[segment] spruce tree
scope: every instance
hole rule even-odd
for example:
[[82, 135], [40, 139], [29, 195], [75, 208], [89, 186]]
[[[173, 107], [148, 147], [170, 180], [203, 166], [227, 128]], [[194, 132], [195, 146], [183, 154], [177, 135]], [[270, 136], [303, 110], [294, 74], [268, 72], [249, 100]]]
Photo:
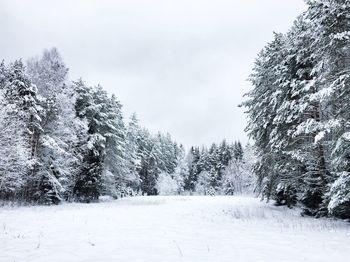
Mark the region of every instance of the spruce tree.
[[45, 50], [41, 58], [33, 58], [28, 61], [27, 66], [27, 72], [32, 82], [37, 88], [40, 97], [39, 104], [42, 109], [40, 114], [41, 122], [41, 130], [38, 134], [37, 159], [38, 163], [37, 174], [38, 179], [36, 200], [41, 203], [58, 203], [68, 196], [72, 178], [76, 172], [75, 163], [77, 160], [77, 156], [72, 145], [76, 142], [76, 131], [78, 128], [75, 120], [74, 103], [74, 92], [70, 86], [66, 84], [68, 70], [57, 50], [54, 48], [50, 50]]
[[25, 72], [25, 68], [21, 60], [17, 60], [9, 66], [7, 79], [3, 94], [6, 104], [13, 108], [9, 111], [9, 121], [17, 122], [18, 126], [17, 125], [18, 130], [15, 131], [18, 135], [23, 137], [24, 148], [22, 149], [24, 155], [28, 156], [27, 163], [27, 171], [21, 175], [24, 176], [24, 185], [21, 191], [21, 198], [30, 201], [35, 200], [36, 195], [38, 192], [36, 190], [36, 185], [38, 182], [38, 178], [36, 174], [38, 167], [37, 155], [38, 145], [38, 135], [42, 130], [41, 126], [40, 109], [38, 105], [37, 91], [35, 86], [31, 82], [29, 78]]
[[83, 149], [83, 156], [81, 169], [75, 180], [73, 191], [74, 196], [80, 201], [89, 202], [95, 200], [97, 200], [101, 193], [102, 183], [103, 162], [105, 157], [106, 139], [101, 133], [101, 124], [105, 115], [101, 110], [105, 105], [105, 100], [99, 96], [102, 92], [101, 90], [97, 89], [93, 90], [92, 88], [86, 86], [82, 80], [80, 80], [74, 84], [77, 95], [75, 107], [77, 116], [86, 122], [87, 125], [86, 144]]

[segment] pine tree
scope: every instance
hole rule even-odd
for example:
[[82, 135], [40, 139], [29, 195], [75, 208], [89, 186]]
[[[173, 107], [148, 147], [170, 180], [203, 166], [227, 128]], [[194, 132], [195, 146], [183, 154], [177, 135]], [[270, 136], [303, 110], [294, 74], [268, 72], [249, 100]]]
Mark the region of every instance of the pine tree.
[[42, 57], [40, 59], [36, 58], [31, 58], [27, 63], [27, 72], [30, 77], [32, 82], [37, 86], [38, 90], [38, 94], [46, 98], [54, 97], [62, 91], [62, 86], [65, 82], [67, 78], [68, 69], [64, 63], [61, 56], [56, 48], [53, 48], [49, 50], [44, 50]]
[[220, 145], [219, 148], [219, 156], [221, 164], [226, 167], [229, 163], [231, 160], [233, 156], [232, 150], [230, 146], [226, 141], [227, 140], [223, 140]]
[[0, 130], [0, 199], [13, 200], [17, 198], [22, 198], [19, 194], [23, 189], [26, 182], [26, 176], [29, 172], [28, 162], [30, 158], [30, 152], [28, 142], [26, 138], [26, 123], [22, 117], [23, 113], [18, 111], [20, 110], [17, 103], [9, 102], [13, 99], [9, 95], [5, 100], [5, 92], [8, 92], [9, 84], [9, 70], [3, 61], [0, 65], [0, 109], [1, 113], [0, 118], [0, 126], [2, 127]]
[[139, 150], [140, 137], [141, 127], [139, 126], [137, 117], [135, 113], [132, 115], [127, 127], [126, 134], [126, 146], [125, 150], [126, 156], [127, 176], [131, 182], [129, 186], [130, 186], [132, 190], [137, 191], [140, 189], [140, 178], [139, 176], [141, 160], [141, 156]]
[[343, 185], [347, 185], [347, 134], [349, 127], [346, 106], [349, 96], [348, 53], [349, 55], [348, 33], [350, 28], [348, 15], [350, 6], [346, 0], [322, 0], [320, 1], [308, 1], [309, 9], [297, 19], [290, 31], [285, 35], [275, 35], [275, 40], [260, 53], [251, 80], [255, 88], [248, 95], [249, 99], [246, 103], [250, 120], [247, 129], [256, 142], [260, 159], [255, 168], [259, 178], [259, 184], [264, 196], [276, 199], [278, 203], [294, 203], [298, 201], [303, 205], [305, 214], [320, 216], [330, 213], [344, 217], [349, 207], [349, 202], [346, 198], [347, 186], [340, 187], [339, 178]]
[[275, 80], [276, 76], [276, 69], [286, 56], [283, 53], [283, 45], [285, 40], [283, 34], [275, 34], [274, 40], [265, 47], [259, 54], [254, 67], [250, 79], [254, 87], [254, 89], [245, 95], [249, 98], [243, 105], [247, 108], [247, 112], [249, 117], [248, 125], [246, 129], [250, 137], [254, 139], [257, 149], [258, 161], [255, 166], [255, 172], [258, 177], [258, 181], [260, 192], [268, 199], [274, 196], [275, 190], [279, 182], [278, 171], [275, 166], [281, 159], [281, 153], [280, 148], [272, 148], [270, 144], [271, 135], [274, 128], [274, 117], [278, 106], [281, 102], [279, 97], [280, 89], [278, 84]]
[[105, 179], [103, 185], [105, 192], [103, 193], [116, 197], [124, 195], [127, 187], [132, 184], [135, 177], [128, 177], [126, 148], [125, 140], [126, 132], [121, 111], [121, 104], [116, 99], [114, 95], [110, 98], [104, 98], [107, 100], [106, 109], [106, 118], [102, 124], [102, 133], [105, 138], [106, 136], [106, 156], [103, 163], [104, 169], [103, 174], [110, 179]]
[[328, 211], [333, 215], [343, 217], [350, 217], [350, 202], [345, 193], [350, 191], [348, 181], [349, 173], [349, 154], [348, 147], [349, 143], [348, 134], [350, 126], [348, 108], [348, 103], [350, 96], [350, 75], [348, 69], [350, 65], [349, 57], [350, 49], [349, 41], [350, 23], [349, 17], [350, 7], [350, 2], [343, 0], [325, 0], [321, 1], [309, 1], [308, 17], [314, 30], [310, 32], [314, 40], [312, 43], [316, 64], [314, 74], [317, 75], [317, 84], [323, 88], [320, 91], [317, 95], [322, 98], [324, 110], [322, 112], [323, 117], [327, 120], [324, 124], [324, 130], [319, 135], [321, 141], [332, 149], [326, 150], [329, 156], [332, 150], [332, 162], [327, 165], [330, 170], [331, 175], [327, 177], [328, 188], [330, 188], [330, 192], [325, 194], [323, 204], [324, 208], [328, 207]]
[[[38, 141], [38, 134], [42, 131], [40, 123], [41, 121], [39, 114], [40, 109], [38, 105], [38, 100], [36, 94], [36, 88], [33, 86], [25, 72], [25, 67], [20, 59], [9, 66], [6, 84], [3, 89], [3, 95], [8, 112], [7, 116], [5, 118], [5, 122], [11, 122], [16, 123], [17, 128], [14, 132], [17, 139], [13, 140], [20, 142], [17, 146], [21, 147], [20, 158], [23, 165], [24, 156], [28, 158], [24, 168], [20, 168], [23, 179], [23, 187], [20, 194], [21, 198], [29, 201], [35, 199], [35, 185], [37, 182], [36, 171], [38, 167], [37, 155]], [[18, 139], [20, 135], [22, 138]]]
[[233, 146], [233, 158], [235, 158], [237, 160], [242, 160], [243, 156], [243, 148], [240, 141], [236, 141]]
[[105, 112], [101, 111], [106, 105], [103, 97], [98, 97], [103, 92], [98, 89], [94, 91], [92, 88], [85, 86], [82, 80], [80, 80], [74, 84], [77, 95], [75, 107], [77, 116], [86, 122], [87, 126], [87, 134], [86, 145], [83, 149], [83, 160], [81, 169], [75, 180], [73, 191], [74, 196], [80, 201], [89, 202], [95, 200], [97, 200], [101, 193], [102, 183], [103, 162], [105, 157], [106, 139], [101, 133], [101, 125]]
[[27, 71], [33, 84], [35, 84], [38, 90], [38, 95], [40, 95], [39, 103], [42, 109], [40, 114], [42, 131], [38, 133], [37, 158], [38, 164], [37, 173], [38, 181], [36, 198], [38, 202], [50, 204], [51, 203], [58, 203], [67, 197], [72, 177], [76, 172], [75, 163], [77, 160], [72, 144], [76, 143], [76, 131], [78, 128], [75, 121], [74, 102], [74, 92], [70, 85], [65, 84], [68, 70], [65, 65], [56, 49], [49, 50], [45, 50], [41, 58], [32, 58], [27, 64]]

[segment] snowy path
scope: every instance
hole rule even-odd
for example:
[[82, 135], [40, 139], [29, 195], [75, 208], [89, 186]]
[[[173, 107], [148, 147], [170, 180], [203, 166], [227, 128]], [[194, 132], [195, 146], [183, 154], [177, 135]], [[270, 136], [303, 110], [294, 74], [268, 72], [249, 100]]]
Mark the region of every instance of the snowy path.
[[0, 208], [0, 262], [20, 261], [26, 262], [57, 261], [64, 262], [91, 261], [116, 262], [177, 261], [201, 262], [208, 261], [216, 262], [227, 261], [294, 261], [346, 261], [349, 257], [348, 245], [350, 238], [350, 225], [343, 222], [299, 217], [296, 212], [284, 208], [271, 206], [253, 198], [235, 197], [138, 197], [97, 204], [66, 204], [58, 206], [42, 207]]

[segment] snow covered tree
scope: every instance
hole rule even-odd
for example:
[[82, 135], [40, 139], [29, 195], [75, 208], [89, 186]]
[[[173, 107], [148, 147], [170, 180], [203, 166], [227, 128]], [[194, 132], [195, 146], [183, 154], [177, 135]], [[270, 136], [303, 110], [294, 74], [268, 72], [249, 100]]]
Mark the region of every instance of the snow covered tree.
[[240, 141], [236, 141], [233, 146], [233, 158], [235, 158], [237, 160], [242, 160], [243, 156], [243, 149], [242, 145]]
[[27, 72], [33, 84], [35, 84], [38, 90], [38, 95], [40, 95], [39, 103], [42, 109], [40, 114], [41, 122], [41, 130], [38, 134], [37, 159], [38, 165], [36, 177], [38, 178], [36, 199], [38, 202], [50, 204], [59, 202], [68, 197], [71, 185], [72, 178], [77, 171], [77, 156], [74, 151], [74, 145], [77, 140], [76, 134], [80, 126], [75, 119], [74, 98], [74, 91], [71, 85], [66, 84], [68, 70], [58, 52], [54, 47], [51, 51], [45, 50], [41, 58], [33, 58], [28, 61], [27, 66]]
[[213, 175], [211, 172], [204, 170], [198, 175], [198, 179], [195, 186], [195, 193], [201, 195], [210, 195], [215, 194], [215, 190], [216, 191], [212, 186], [212, 179]]
[[23, 113], [19, 112], [18, 104], [14, 103], [11, 103], [4, 97], [5, 93], [9, 87], [9, 68], [2, 62], [0, 65], [0, 126], [2, 127], [0, 130], [0, 199], [13, 200], [21, 197], [19, 194], [26, 182], [26, 176], [29, 172], [28, 162], [30, 158], [30, 154], [28, 142], [26, 138], [26, 123], [22, 117]]
[[178, 194], [182, 194], [185, 190], [185, 180], [188, 176], [189, 172], [188, 161], [186, 156], [184, 147], [181, 144], [178, 149], [177, 160], [177, 162], [176, 167], [173, 174], [171, 174], [171, 175], [175, 181], [176, 181], [178, 186], [177, 193]]
[[[179, 147], [175, 146], [176, 151], [175, 155], [171, 156], [171, 158], [176, 164], [175, 168], [171, 168], [168, 172], [163, 172], [158, 176], [157, 183], [157, 190], [160, 195], [178, 195], [184, 193], [184, 180], [188, 175], [188, 168], [187, 161], [184, 148], [180, 145]], [[174, 144], [170, 139], [169, 142], [169, 146]], [[168, 139], [171, 138], [167, 134]], [[170, 171], [173, 170], [173, 172]]]
[[349, 173], [344, 171], [335, 181], [331, 186], [328, 196], [330, 197], [330, 200], [328, 204], [328, 209], [331, 215], [341, 218], [346, 219], [350, 217], [350, 211], [349, 207], [350, 203], [350, 178]]
[[[219, 147], [218, 151], [221, 164], [225, 167], [226, 167], [231, 160], [234, 155], [233, 150], [231, 145], [226, 142], [226, 140], [223, 140], [219, 146]], [[243, 153], [243, 148], [242, 150], [242, 155]]]
[[78, 117], [86, 121], [87, 125], [86, 143], [83, 149], [83, 160], [80, 172], [75, 179], [75, 184], [73, 189], [73, 193], [76, 198], [81, 201], [89, 202], [93, 200], [97, 200], [101, 193], [102, 181], [103, 163], [105, 155], [106, 139], [101, 133], [101, 125], [105, 112], [101, 112], [102, 108], [107, 107], [104, 98], [96, 100], [94, 96], [97, 98], [101, 94], [100, 90], [94, 90], [91, 88], [86, 86], [82, 80], [75, 82], [75, 89], [77, 94], [75, 107], [77, 116]]
[[138, 156], [140, 156], [140, 168], [139, 172], [140, 184], [141, 193], [149, 195], [158, 195], [157, 184], [158, 178], [161, 173], [168, 174], [174, 174], [175, 171], [178, 164], [178, 156], [180, 151], [179, 147], [171, 138], [169, 134], [164, 135], [164, 134], [159, 133], [153, 137], [146, 128], [139, 131], [138, 150]]
[[[350, 20], [349, 16], [350, 8], [350, 2], [343, 0], [325, 0], [321, 1], [310, 1], [307, 16], [311, 23], [310, 24], [314, 29], [311, 33], [314, 40], [311, 45], [313, 46], [316, 64], [314, 74], [317, 75], [317, 84], [322, 88], [316, 96], [322, 98], [324, 109], [322, 112], [323, 117], [328, 121], [324, 123], [324, 129], [318, 135], [319, 140], [330, 147], [327, 151], [332, 151], [332, 163], [328, 165], [331, 175], [327, 179], [328, 186], [331, 190], [324, 198], [323, 206], [334, 215], [339, 215], [343, 216], [350, 213], [350, 207], [349, 202], [340, 200], [338, 196], [343, 195], [344, 189], [339, 188], [339, 182], [343, 181], [344, 185], [348, 185], [346, 182], [346, 174], [349, 170], [349, 164], [347, 159], [349, 158], [347, 134], [350, 126], [348, 109], [347, 105], [350, 97], [350, 76], [349, 72], [350, 60], [349, 61], [350, 47], [349, 41], [350, 33]], [[343, 210], [340, 214], [334, 210]], [[337, 207], [335, 203], [340, 203]]]
[[249, 143], [245, 148], [241, 159], [232, 158], [232, 159], [229, 163], [225, 168], [223, 175], [222, 189], [222, 193], [226, 195], [245, 194], [251, 194], [254, 192], [256, 181], [253, 171], [253, 167], [255, 163], [256, 159], [254, 149]]
[[125, 148], [125, 134], [126, 132], [121, 111], [121, 105], [114, 96], [109, 97], [106, 91], [100, 86], [93, 88], [88, 87], [80, 80], [74, 84], [77, 94], [76, 103], [75, 105], [77, 116], [85, 121], [87, 126], [87, 131], [86, 138], [82, 137], [82, 139], [86, 139], [86, 144], [82, 143], [83, 160], [82, 167], [79, 174], [77, 175], [73, 192], [79, 200], [88, 202], [92, 200], [97, 200], [101, 194], [106, 194], [115, 197], [122, 195], [122, 191], [126, 188], [127, 184], [132, 182], [128, 176]]
[[276, 150], [273, 151], [269, 143], [271, 134], [273, 129], [273, 117], [276, 113], [277, 103], [280, 103], [278, 97], [278, 85], [275, 81], [276, 75], [275, 69], [281, 62], [285, 56], [281, 53], [284, 40], [283, 35], [279, 34], [275, 34], [274, 40], [265, 47], [259, 54], [254, 67], [250, 79], [255, 89], [246, 94], [248, 100], [243, 104], [247, 109], [249, 117], [248, 125], [246, 129], [250, 137], [254, 139], [259, 160], [255, 167], [255, 172], [258, 177], [259, 188], [265, 197], [270, 198], [278, 183], [278, 172], [274, 169], [275, 165], [281, 154]]
[[191, 147], [191, 148], [186, 158], [188, 169], [188, 175], [185, 177], [184, 182], [184, 190], [187, 191], [191, 192], [195, 190], [195, 185], [197, 181], [199, 173], [200, 173], [199, 161], [200, 157], [200, 151], [198, 147]]
[[141, 157], [139, 149], [141, 127], [139, 126], [137, 117], [134, 112], [131, 117], [126, 130], [126, 139], [125, 143], [126, 143], [125, 149], [126, 157], [127, 175], [131, 182], [129, 186], [135, 191], [139, 190], [140, 184], [140, 179], [139, 174], [141, 161]]
[[[121, 104], [116, 99], [113, 94], [111, 98], [107, 98], [107, 93], [102, 92], [102, 94], [106, 100], [105, 118], [101, 128], [103, 136], [106, 138], [106, 155], [103, 164], [103, 174], [110, 178], [105, 180], [102, 184], [105, 194], [117, 197], [125, 194], [123, 191], [132, 183], [135, 177], [128, 177], [126, 146], [125, 141], [126, 132], [121, 111]], [[102, 88], [98, 91], [101, 92]]]
[[38, 58], [31, 58], [27, 63], [27, 71], [30, 76], [32, 82], [36, 85], [38, 89], [38, 93], [42, 96], [47, 98], [53, 97], [62, 92], [62, 84], [67, 80], [68, 69], [63, 61], [61, 56], [56, 48], [53, 48], [49, 50], [44, 50], [42, 57]]
[[[335, 207], [334, 203], [343, 203], [340, 209], [344, 210], [347, 202], [335, 200], [346, 191], [335, 185], [338, 179], [346, 181], [343, 171], [347, 172], [347, 134], [349, 127], [349, 116], [346, 107], [349, 96], [349, 75], [348, 71], [349, 63], [349, 3], [342, 0], [322, 0], [320, 1], [308, 1], [309, 9], [296, 20], [292, 28], [286, 35], [276, 34], [274, 40], [259, 54], [251, 79], [254, 89], [246, 95], [250, 98], [244, 104], [248, 109], [250, 120], [247, 129], [257, 145], [259, 156], [259, 161], [255, 168], [263, 195], [268, 198], [272, 197], [281, 203], [294, 202], [299, 201], [304, 207], [304, 214], [320, 216], [325, 215]], [[335, 193], [336, 188], [340, 189], [339, 194]], [[335, 196], [334, 202], [331, 196]]]
[[157, 194], [156, 186], [157, 176], [159, 171], [156, 167], [155, 158], [153, 153], [151, 157], [151, 153], [154, 145], [151, 135], [147, 129], [141, 129], [140, 132], [140, 138], [138, 142], [138, 153], [141, 157], [139, 174], [140, 180], [140, 189], [143, 194], [153, 195]]
[[180, 176], [176, 175], [172, 175], [165, 173], [161, 173], [158, 177], [156, 187], [159, 195], [177, 195], [181, 193], [182, 189], [182, 184], [180, 179], [179, 181]]
[[[16, 193], [16, 198], [24, 200], [33, 200], [35, 195], [34, 185], [37, 181], [36, 173], [37, 165], [37, 158], [38, 134], [41, 130], [39, 110], [37, 95], [35, 86], [31, 82], [25, 72], [25, 68], [21, 60], [18, 60], [8, 66], [4, 72], [4, 65], [2, 65], [2, 74], [3, 76], [1, 92], [2, 98], [2, 105], [4, 112], [2, 119], [2, 123], [5, 128], [1, 131], [0, 138], [5, 147], [5, 152], [4, 160], [12, 161], [4, 163], [3, 178], [2, 183], [7, 183], [8, 179], [13, 181], [6, 186], [13, 189], [11, 191]], [[13, 168], [8, 166], [12, 162]], [[13, 141], [9, 140], [13, 135]], [[13, 172], [7, 173], [7, 169]], [[21, 192], [15, 192], [18, 188]], [[18, 176], [14, 179], [13, 175]], [[12, 142], [16, 144], [11, 145]], [[17, 175], [13, 173], [18, 172]]]

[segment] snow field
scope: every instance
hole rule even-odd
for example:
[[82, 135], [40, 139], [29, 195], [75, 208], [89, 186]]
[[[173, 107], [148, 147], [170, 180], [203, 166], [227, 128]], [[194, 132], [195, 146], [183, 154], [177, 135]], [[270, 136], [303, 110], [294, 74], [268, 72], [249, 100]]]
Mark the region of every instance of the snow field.
[[261, 202], [257, 198], [220, 196], [212, 197], [194, 196], [158, 197], [136, 197], [101, 203], [87, 204], [65, 204], [57, 206], [5, 208], [0, 208], [0, 258], [1, 262], [81, 261], [140, 261], [162, 261], [166, 262], [177, 261], [204, 262], [239, 261], [345, 261], [348, 257], [347, 243], [350, 239], [350, 225], [341, 221], [300, 217], [298, 211]]

